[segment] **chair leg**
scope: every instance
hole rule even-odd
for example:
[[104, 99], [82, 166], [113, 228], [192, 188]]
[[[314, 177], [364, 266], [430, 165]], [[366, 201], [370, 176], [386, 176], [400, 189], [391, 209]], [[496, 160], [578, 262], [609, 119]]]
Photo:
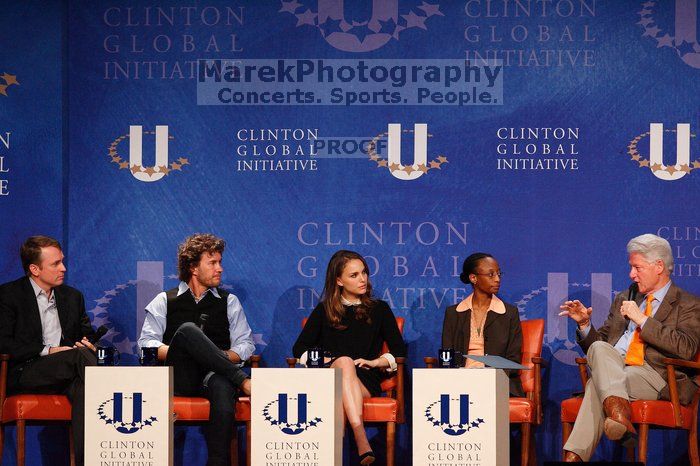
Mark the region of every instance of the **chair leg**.
[[640, 424], [638, 430], [639, 439], [638, 450], [638, 460], [646, 465], [647, 459], [647, 446], [649, 430], [649, 424]]
[[247, 466], [251, 466], [251, 448], [252, 444], [251, 437], [251, 421], [246, 421], [246, 464]]
[[69, 454], [70, 466], [74, 466], [76, 465], [75, 460], [75, 449], [72, 424], [69, 424]]
[[239, 466], [238, 455], [238, 430], [236, 424], [234, 424], [233, 434], [231, 438], [230, 445], [230, 456], [231, 466]]
[[387, 456], [386, 461], [386, 466], [394, 466], [395, 462], [395, 442], [396, 426], [395, 422], [387, 422], [386, 453]]
[[530, 451], [529, 451], [531, 444], [531, 424], [527, 423], [521, 423], [521, 466], [528, 466], [528, 463], [530, 455]]
[[698, 448], [697, 425], [697, 419], [692, 424], [688, 434], [689, 455], [689, 459], [692, 466], [700, 466], [700, 458]]
[[536, 447], [535, 437], [534, 432], [535, 425], [533, 423], [533, 427], [531, 428], [530, 439], [530, 444], [529, 451], [530, 449], [529, 461], [529, 465], [532, 466], [537, 466]]
[[24, 420], [17, 420], [16, 424], [17, 446], [17, 466], [25, 466], [25, 436], [26, 424]]
[[562, 460], [564, 459], [565, 453], [565, 452], [563, 448], [566, 443], [567, 442], [572, 430], [572, 423], [564, 422], [562, 422]]

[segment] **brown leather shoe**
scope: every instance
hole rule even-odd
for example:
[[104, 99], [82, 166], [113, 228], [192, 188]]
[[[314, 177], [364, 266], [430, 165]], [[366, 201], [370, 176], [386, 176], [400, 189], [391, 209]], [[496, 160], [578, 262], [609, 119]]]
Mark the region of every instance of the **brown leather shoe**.
[[604, 424], [604, 431], [606, 436], [611, 440], [616, 441], [620, 441], [624, 447], [635, 447], [637, 443], [637, 434], [633, 425], [630, 421], [631, 415], [631, 406], [628, 400], [615, 396], [610, 396], [604, 400], [603, 405], [606, 417]]
[[571, 451], [565, 451], [564, 463], [565, 462], [582, 462], [582, 461], [581, 457], [577, 454]]

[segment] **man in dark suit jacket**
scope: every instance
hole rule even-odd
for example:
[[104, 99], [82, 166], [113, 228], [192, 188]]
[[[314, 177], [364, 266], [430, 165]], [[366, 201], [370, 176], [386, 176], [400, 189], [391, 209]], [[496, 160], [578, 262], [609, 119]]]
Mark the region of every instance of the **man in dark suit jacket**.
[[[577, 337], [582, 349], [586, 351], [591, 374], [574, 428], [564, 448], [566, 461], [575, 462], [589, 459], [603, 431], [610, 440], [620, 440], [624, 446], [635, 446], [637, 439], [636, 432], [630, 421], [631, 410], [630, 400], [668, 398], [667, 373], [662, 359], [667, 357], [691, 360], [696, 353], [700, 339], [700, 298], [682, 290], [671, 282], [670, 275], [673, 269], [673, 257], [669, 243], [664, 239], [649, 233], [632, 239], [627, 246], [630, 267], [630, 277], [637, 285], [640, 299], [630, 301], [632, 291], [618, 294], [612, 303], [609, 315], [601, 328], [597, 330], [590, 324], [591, 308], [587, 308], [578, 301], [565, 301], [560, 315], [568, 315], [578, 324]], [[681, 403], [688, 404], [696, 388], [692, 379], [681, 370], [676, 371]]]
[[83, 465], [84, 411], [84, 368], [88, 365], [95, 365], [94, 347], [87, 338], [94, 334], [85, 310], [84, 299], [79, 291], [63, 284], [66, 269], [63, 263], [63, 254], [59, 243], [51, 237], [35, 236], [27, 239], [19, 251], [26, 276], [0, 286], [0, 351], [11, 355], [8, 379], [8, 390], [9, 394], [22, 392], [43, 393], [65, 393], [71, 401], [73, 432], [77, 464]]

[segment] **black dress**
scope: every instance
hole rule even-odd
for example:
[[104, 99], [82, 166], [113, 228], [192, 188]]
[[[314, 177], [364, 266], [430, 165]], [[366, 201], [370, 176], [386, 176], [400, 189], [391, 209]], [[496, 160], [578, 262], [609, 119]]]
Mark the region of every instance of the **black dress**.
[[[319, 303], [313, 311], [293, 347], [293, 354], [297, 359], [310, 348], [320, 347], [334, 358], [342, 356], [347, 356], [353, 359], [362, 358], [369, 360], [375, 359], [382, 354], [382, 344], [386, 341], [390, 353], [396, 357], [406, 357], [406, 346], [396, 323], [395, 317], [387, 303], [377, 299], [370, 309], [369, 314], [371, 323], [355, 319], [355, 306], [345, 306], [345, 315], [341, 320], [344, 329], [333, 328], [329, 324], [322, 303]], [[388, 374], [385, 369], [372, 369], [356, 368], [358, 378], [368, 390], [372, 396], [379, 396], [381, 392], [380, 383]]]

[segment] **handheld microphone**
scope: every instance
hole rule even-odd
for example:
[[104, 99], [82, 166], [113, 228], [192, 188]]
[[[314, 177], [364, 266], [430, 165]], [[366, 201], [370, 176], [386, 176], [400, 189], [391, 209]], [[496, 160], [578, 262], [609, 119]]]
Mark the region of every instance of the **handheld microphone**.
[[631, 301], [635, 301], [639, 290], [639, 285], [635, 282], [629, 286], [628, 293], [628, 300]]
[[198, 328], [199, 326], [200, 330], [204, 331], [204, 328], [209, 316], [207, 315], [209, 314], [201, 314], [199, 317]]
[[104, 325], [101, 325], [95, 332], [92, 336], [88, 337], [88, 341], [94, 345], [95, 344], [110, 330]]
[[[639, 288], [637, 283], [635, 282], [634, 282], [629, 286], [628, 291], [628, 301], [635, 301], [638, 293]], [[629, 322], [629, 318], [628, 316], [624, 316], [625, 321]]]

